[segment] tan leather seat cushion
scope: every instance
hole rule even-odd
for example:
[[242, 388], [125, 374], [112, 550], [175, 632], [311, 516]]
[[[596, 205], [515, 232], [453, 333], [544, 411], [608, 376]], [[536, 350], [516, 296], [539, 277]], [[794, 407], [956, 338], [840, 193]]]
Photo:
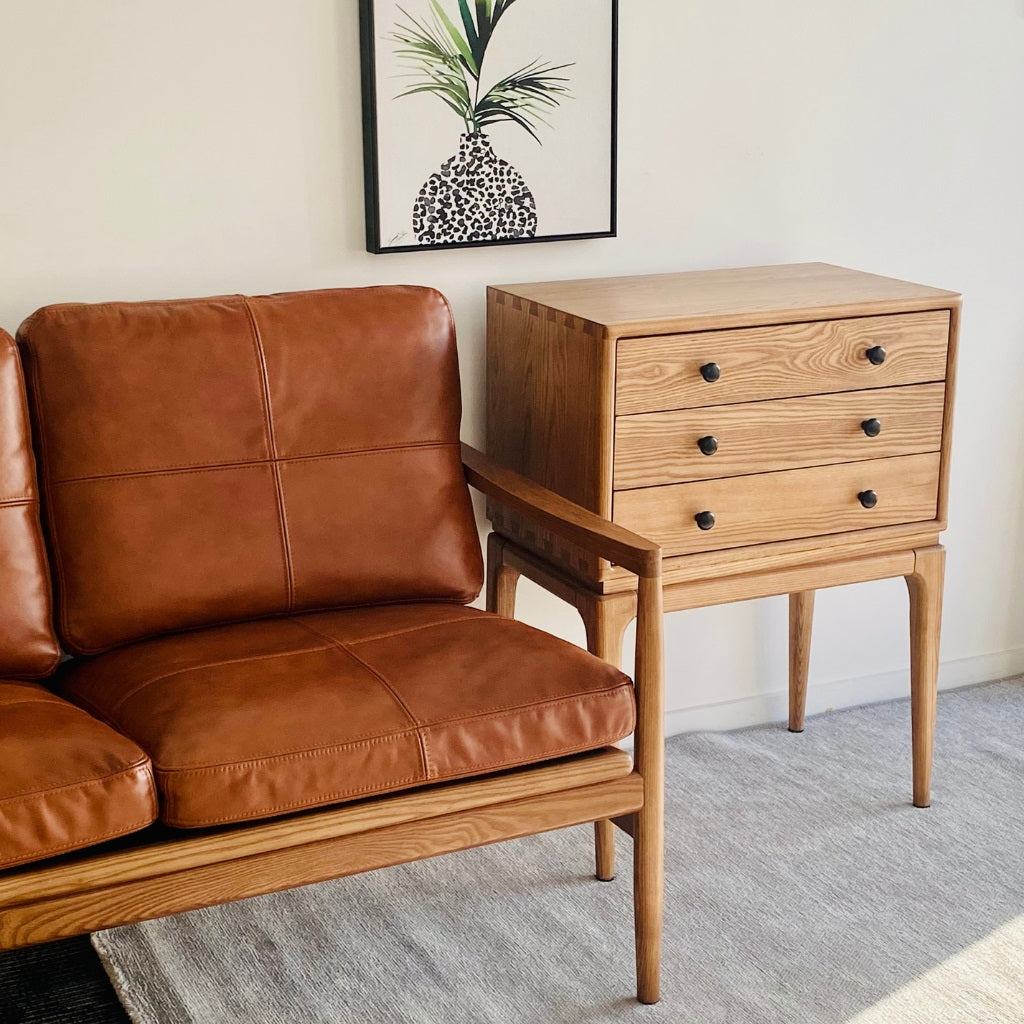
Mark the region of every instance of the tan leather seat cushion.
[[157, 819], [157, 804], [149, 760], [137, 745], [35, 683], [0, 681], [0, 869], [71, 851], [144, 828]]
[[619, 671], [582, 650], [521, 623], [462, 607], [418, 604], [337, 611], [223, 627], [143, 642], [71, 667], [65, 694], [135, 740], [153, 759], [164, 821], [172, 826], [195, 827], [253, 819], [454, 778], [482, 774], [603, 746], [631, 733], [635, 713], [631, 682]]
[[11, 336], [0, 329], [0, 676], [36, 678], [48, 675], [57, 666], [59, 652], [52, 624], [51, 592], [39, 518], [39, 503], [33, 454], [30, 442], [24, 384], [17, 350]]
[[63, 643], [74, 654], [95, 654], [124, 643], [185, 629], [323, 609], [400, 601], [472, 601], [483, 579], [479, 539], [463, 474], [459, 441], [460, 393], [453, 321], [445, 299], [433, 289], [398, 286], [155, 302], [58, 305], [38, 310], [19, 330], [38, 433], [43, 490], [57, 575], [58, 625]]

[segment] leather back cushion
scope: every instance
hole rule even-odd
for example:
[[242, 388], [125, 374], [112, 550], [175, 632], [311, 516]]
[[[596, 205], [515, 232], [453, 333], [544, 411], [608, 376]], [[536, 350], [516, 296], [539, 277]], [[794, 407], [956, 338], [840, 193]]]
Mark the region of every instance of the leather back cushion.
[[462, 472], [458, 436], [461, 406], [453, 324], [446, 300], [432, 289], [380, 287], [246, 297], [45, 307], [27, 320], [20, 331], [41, 448], [44, 494], [57, 573], [58, 623], [66, 647], [78, 654], [96, 653], [126, 642], [179, 629], [315, 609], [411, 600], [470, 601], [478, 594], [483, 576], [478, 537]]
[[53, 629], [50, 585], [39, 520], [39, 503], [21, 367], [16, 347], [10, 335], [0, 329], [0, 677], [38, 678], [47, 675], [57, 666], [59, 651]]

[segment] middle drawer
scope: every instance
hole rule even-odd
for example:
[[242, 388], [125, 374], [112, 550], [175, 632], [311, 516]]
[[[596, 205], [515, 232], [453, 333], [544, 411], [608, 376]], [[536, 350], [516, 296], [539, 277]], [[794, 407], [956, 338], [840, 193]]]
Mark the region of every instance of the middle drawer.
[[945, 384], [935, 383], [733, 405], [621, 416], [615, 420], [614, 489], [628, 489], [936, 451], [940, 448]]

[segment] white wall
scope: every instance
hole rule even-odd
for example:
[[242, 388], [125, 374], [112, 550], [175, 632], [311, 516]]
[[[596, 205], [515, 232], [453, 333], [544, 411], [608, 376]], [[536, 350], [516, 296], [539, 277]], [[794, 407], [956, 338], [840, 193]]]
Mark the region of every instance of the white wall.
[[[741, 0], [621, 1], [620, 228], [619, 239], [376, 257], [363, 252], [361, 143], [356, 0], [1, 0], [3, 74], [0, 101], [0, 324], [12, 330], [36, 306], [55, 301], [156, 297], [394, 282], [430, 283], [450, 295], [460, 333], [468, 440], [482, 442], [484, 285], [491, 283], [819, 259], [962, 291], [965, 299], [951, 512], [943, 681], [958, 684], [1024, 668], [1024, 260], [1024, 0]], [[783, 598], [671, 616], [667, 631], [670, 726], [729, 724], [782, 715], [785, 658]], [[897, 580], [820, 594], [812, 669], [811, 708], [906, 691], [906, 592]], [[580, 641], [583, 632], [568, 608], [524, 585], [521, 615]]]

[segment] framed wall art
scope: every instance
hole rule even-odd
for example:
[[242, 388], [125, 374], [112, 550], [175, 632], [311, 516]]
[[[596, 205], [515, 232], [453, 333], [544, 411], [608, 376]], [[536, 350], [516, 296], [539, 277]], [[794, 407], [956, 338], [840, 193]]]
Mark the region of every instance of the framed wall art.
[[367, 250], [377, 253], [615, 236], [616, 230], [617, 0], [360, 0]]

